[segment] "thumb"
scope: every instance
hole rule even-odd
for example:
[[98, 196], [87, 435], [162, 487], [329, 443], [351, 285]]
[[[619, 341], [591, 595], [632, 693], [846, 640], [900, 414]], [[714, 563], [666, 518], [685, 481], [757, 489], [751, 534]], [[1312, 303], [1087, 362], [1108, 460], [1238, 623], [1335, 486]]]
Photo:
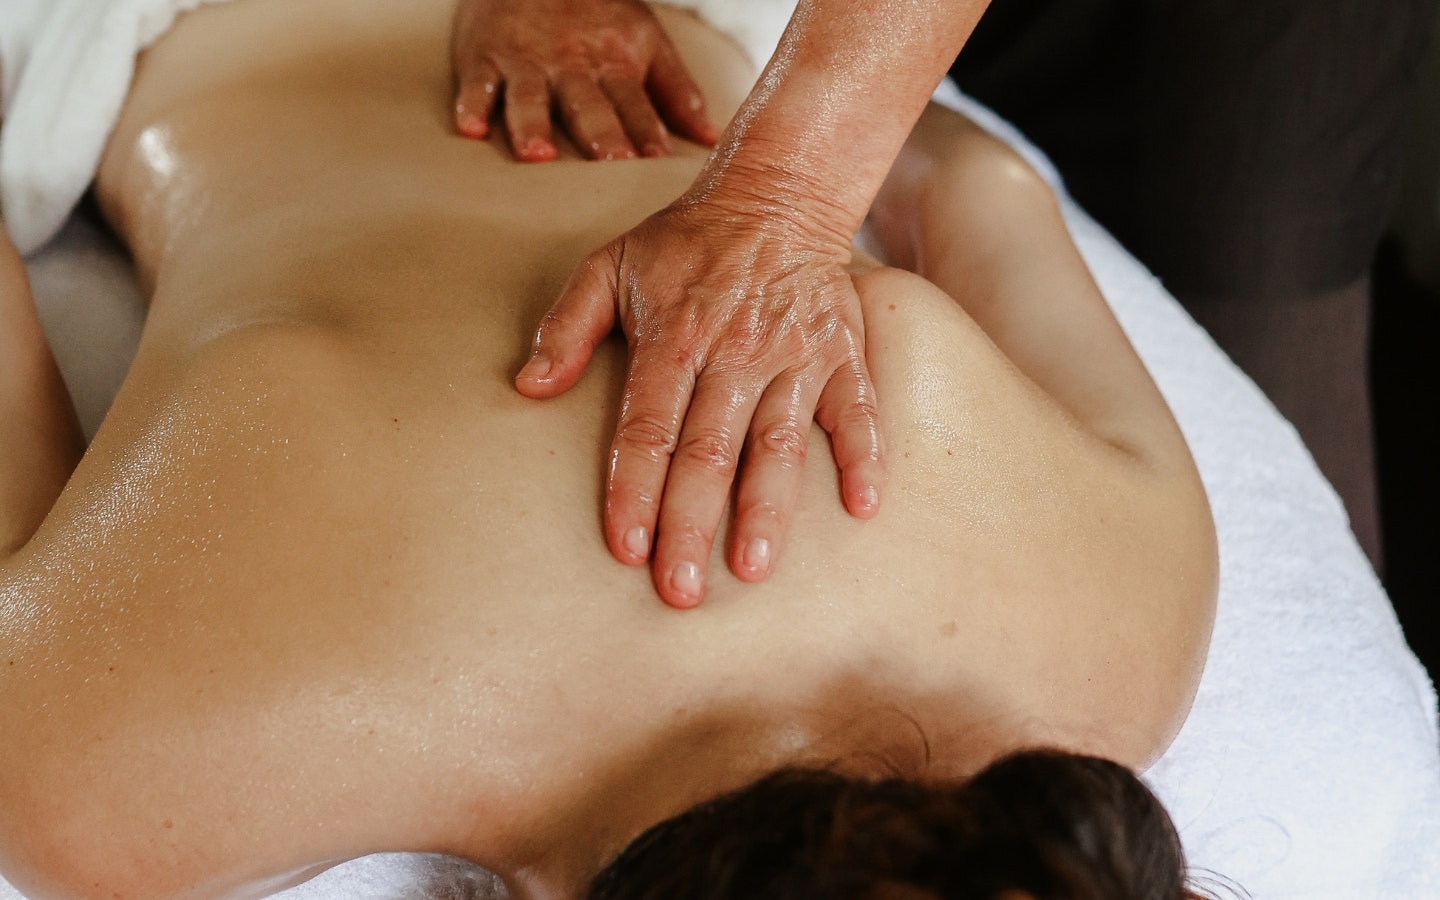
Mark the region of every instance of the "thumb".
[[592, 254], [574, 272], [557, 300], [544, 315], [536, 331], [531, 357], [516, 376], [516, 389], [531, 398], [548, 398], [564, 392], [576, 383], [591, 358], [595, 347], [614, 327], [616, 320], [616, 258], [607, 248]]

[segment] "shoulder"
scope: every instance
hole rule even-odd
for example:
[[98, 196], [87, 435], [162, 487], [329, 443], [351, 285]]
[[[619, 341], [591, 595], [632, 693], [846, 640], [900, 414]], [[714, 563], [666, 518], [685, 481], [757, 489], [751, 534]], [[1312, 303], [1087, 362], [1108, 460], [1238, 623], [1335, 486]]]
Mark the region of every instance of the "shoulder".
[[888, 657], [896, 686], [926, 708], [948, 711], [946, 723], [990, 721], [1002, 745], [1042, 744], [1104, 755], [1136, 767], [1150, 763], [1169, 744], [1190, 708], [1208, 647], [1217, 583], [1214, 531], [1205, 494], [1185, 453], [1168, 453], [1168, 433], [1134, 447], [1110, 440], [1073, 415], [1010, 362], [969, 315], [943, 292], [915, 274], [877, 267], [855, 277], [865, 310], [869, 358], [890, 445], [889, 519], [873, 523], [892, 530], [886, 543], [909, 548], [903, 557], [932, 570], [906, 572], [904, 579], [926, 587], [891, 599], [872, 631], [910, 635], [903, 652]]

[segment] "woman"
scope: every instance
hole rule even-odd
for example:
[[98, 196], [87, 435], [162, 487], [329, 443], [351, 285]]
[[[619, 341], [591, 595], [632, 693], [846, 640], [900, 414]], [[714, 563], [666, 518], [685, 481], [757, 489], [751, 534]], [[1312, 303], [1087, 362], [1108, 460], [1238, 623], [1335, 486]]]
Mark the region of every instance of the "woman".
[[[446, 50], [452, 3], [249, 0], [190, 12], [145, 55], [95, 182], [103, 210], [131, 251], [153, 299], [138, 358], [105, 423], [64, 487], [27, 461], [76, 458], [67, 413], [34, 327], [5, 328], [4, 404], [14, 412], [3, 465], [7, 557], [0, 568], [0, 873], [35, 896], [258, 897], [350, 857], [383, 849], [455, 852], [501, 874], [516, 897], [575, 896], [633, 839], [659, 821], [790, 767], [820, 768], [867, 782], [884, 773], [955, 784], [1015, 748], [1053, 745], [1143, 768], [1168, 745], [1190, 705], [1208, 643], [1215, 591], [1214, 537], [1204, 496], [1181, 436], [1068, 241], [1049, 190], [1018, 158], [949, 112], [927, 113], [886, 187], [875, 217], [886, 252], [934, 281], [856, 260], [870, 364], [889, 426], [891, 498], [876, 520], [855, 522], [840, 508], [833, 466], [804, 467], [792, 537], [764, 585], [715, 578], [703, 607], [681, 613], [657, 601], [645, 572], [613, 563], [595, 527], [623, 348], [607, 342], [578, 388], [541, 406], [514, 394], [515, 348], [583, 253], [670, 201], [692, 180], [704, 151], [627, 163], [518, 166], [503, 148], [450, 135]], [[717, 113], [733, 111], [752, 76], [739, 50], [695, 19], [661, 12]], [[33, 317], [19, 266], [10, 264], [3, 292], [7, 320]]]

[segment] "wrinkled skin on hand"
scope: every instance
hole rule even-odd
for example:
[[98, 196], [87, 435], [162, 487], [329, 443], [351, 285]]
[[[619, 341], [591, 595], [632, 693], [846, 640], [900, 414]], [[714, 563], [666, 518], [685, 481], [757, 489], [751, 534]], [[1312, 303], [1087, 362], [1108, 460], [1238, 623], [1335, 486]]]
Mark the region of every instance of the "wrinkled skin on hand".
[[590, 256], [577, 270], [537, 331], [532, 357], [516, 378], [517, 389], [531, 397], [555, 396], [576, 383], [594, 348], [619, 323], [629, 342], [629, 366], [609, 467], [603, 527], [614, 557], [635, 566], [653, 558], [654, 582], [663, 601], [682, 609], [700, 603], [719, 522], [738, 474], [728, 565], [741, 580], [761, 581], [773, 567], [798, 491], [813, 420], [830, 432], [845, 508], [864, 519], [877, 513], [884, 473], [880, 425], [864, 354], [863, 320], [851, 274], [849, 236], [820, 228], [794, 208], [752, 196], [739, 203], [712, 195], [703, 202], [683, 198]]
[[553, 109], [583, 155], [597, 160], [667, 155], [670, 147], [667, 127], [706, 146], [714, 144], [720, 133], [706, 114], [703, 96], [655, 16], [641, 0], [461, 0], [453, 33], [452, 56], [458, 83], [455, 105], [455, 127], [460, 134], [480, 139], [488, 136], [492, 114], [500, 108], [515, 156], [523, 161], [547, 161], [557, 156], [551, 122]]

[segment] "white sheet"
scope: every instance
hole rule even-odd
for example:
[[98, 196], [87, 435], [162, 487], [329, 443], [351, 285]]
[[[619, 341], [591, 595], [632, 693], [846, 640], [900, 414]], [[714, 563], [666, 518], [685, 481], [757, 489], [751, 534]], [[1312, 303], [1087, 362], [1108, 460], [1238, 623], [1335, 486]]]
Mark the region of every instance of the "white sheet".
[[[1215, 511], [1221, 554], [1221, 593], [1214, 642], [1194, 710], [1174, 746], [1147, 776], [1173, 814], [1192, 863], [1240, 884], [1258, 899], [1440, 898], [1440, 745], [1433, 688], [1404, 642], [1387, 599], [1348, 530], [1342, 507], [1290, 427], [1146, 272], [1072, 202], [1062, 197], [1069, 226], [1100, 285], [1176, 413], [1194, 451]], [[132, 354], [142, 315], [139, 294], [123, 258], [91, 225], [74, 218], [59, 239], [29, 261], [42, 314], [88, 428], [92, 433]], [[293, 900], [490, 897], [496, 887], [481, 872], [448, 858], [385, 855], [352, 862], [282, 896]], [[951, 94], [949, 99], [1021, 148], [1053, 182], [1053, 172], [1038, 153], [996, 119]], [[0, 882], [0, 900], [20, 896]]]

